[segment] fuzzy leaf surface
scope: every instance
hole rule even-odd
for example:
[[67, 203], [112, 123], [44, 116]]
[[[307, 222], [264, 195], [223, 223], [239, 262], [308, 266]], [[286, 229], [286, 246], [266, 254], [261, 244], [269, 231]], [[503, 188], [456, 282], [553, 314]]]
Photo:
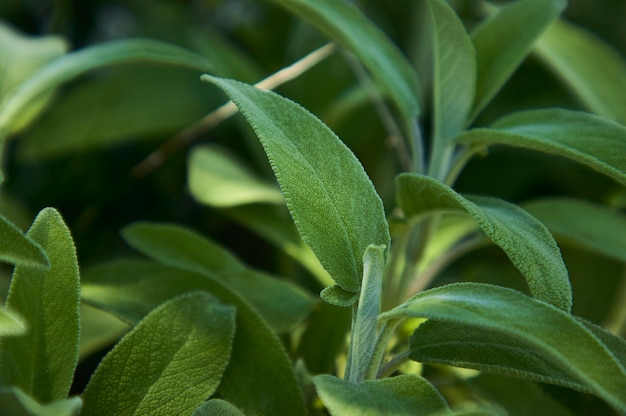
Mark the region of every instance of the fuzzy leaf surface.
[[621, 412], [626, 411], [626, 400], [623, 394], [626, 389], [626, 370], [621, 360], [591, 331], [570, 314], [542, 301], [534, 299], [512, 289], [478, 283], [459, 283], [428, 290], [414, 296], [403, 304], [381, 315], [379, 320], [397, 319], [410, 317], [423, 318], [465, 325], [485, 331], [495, 332], [525, 345], [524, 351], [533, 350], [551, 364], [576, 379]]
[[20, 266], [25, 266], [38, 269], [45, 269], [49, 267], [48, 259], [41, 247], [30, 238], [26, 236], [16, 226], [1, 215], [0, 216], [0, 235], [3, 237], [0, 240], [0, 260]]
[[107, 354], [94, 373], [83, 395], [84, 405], [82, 415], [169, 415], [190, 413], [216, 391], [230, 358], [235, 329], [235, 307], [222, 305], [205, 292], [196, 292], [180, 296], [165, 303], [150, 313]]
[[19, 314], [26, 322], [29, 329], [27, 334], [19, 337], [3, 339], [0, 350], [1, 367], [0, 376], [2, 385], [11, 385], [17, 387], [37, 401], [43, 404], [66, 398], [71, 386], [78, 357], [79, 333], [80, 328], [79, 313], [79, 272], [75, 248], [71, 235], [60, 214], [52, 208], [46, 208], [39, 213], [26, 235], [35, 242], [46, 252], [50, 265], [49, 270], [39, 270], [24, 266], [15, 267], [6, 304], [8, 310]]
[[408, 416], [442, 414], [449, 410], [445, 401], [436, 389], [426, 380], [415, 375], [402, 375], [390, 378], [366, 381], [358, 384], [349, 382], [330, 375], [319, 375], [314, 378], [314, 383], [318, 394], [332, 416], [370, 416], [387, 415]]
[[566, 311], [571, 310], [572, 296], [568, 273], [557, 245], [547, 228], [539, 221], [517, 206], [499, 199], [475, 196], [465, 198], [439, 181], [429, 177], [412, 174], [402, 174], [397, 178], [398, 192], [398, 201], [406, 216], [410, 217], [428, 211], [465, 212], [471, 216], [490, 239], [497, 245], [503, 249], [511, 261], [525, 277], [531, 293], [537, 298]]
[[272, 92], [263, 91], [238, 81], [221, 79], [204, 75], [203, 79], [217, 85], [232, 99], [258, 136], [267, 154], [295, 223], [303, 239], [313, 250], [324, 267], [339, 286], [348, 291], [359, 292], [363, 268], [361, 258], [369, 244], [389, 246], [390, 238], [382, 202], [359, 161], [343, 142], [325, 125], [317, 118], [299, 105]]
[[493, 13], [472, 32], [472, 39], [476, 52], [477, 76], [476, 95], [471, 119], [475, 118], [497, 93], [532, 49], [535, 42], [552, 22], [556, 20], [567, 5], [566, 0], [520, 0], [500, 7]]
[[93, 305], [109, 312], [132, 324], [136, 324], [155, 307], [177, 295], [200, 290], [210, 293], [215, 296], [223, 303], [237, 307], [235, 337], [230, 361], [216, 395], [234, 405], [247, 415], [287, 414], [304, 415], [303, 400], [290, 361], [279, 339], [260, 316], [240, 296], [220, 282], [217, 278], [189, 270], [165, 266], [152, 262], [136, 261], [119, 261], [102, 265], [85, 273], [82, 294], [83, 299]]
[[123, 236], [130, 245], [147, 256], [163, 264], [199, 272], [215, 278], [250, 303], [277, 333], [287, 332], [303, 320], [313, 307], [314, 301], [307, 293], [289, 282], [249, 269], [230, 253], [213, 242], [191, 230], [171, 224], [145, 223], [136, 223], [123, 229]]
[[548, 198], [534, 201], [524, 204], [523, 208], [546, 225], [551, 232], [559, 239], [589, 250], [626, 262], [626, 242], [623, 237], [626, 233], [626, 216], [619, 211], [587, 201], [570, 198]]
[[535, 47], [535, 52], [556, 74], [579, 99], [588, 110], [606, 118], [626, 124], [626, 95], [622, 93], [626, 90], [626, 61], [620, 53], [589, 32], [563, 20], [559, 20], [552, 25], [539, 39]]
[[223, 400], [219, 399], [213, 399], [204, 403], [199, 407], [195, 410], [192, 416], [245, 416], [244, 414], [231, 404]]
[[187, 67], [203, 71], [209, 70], [209, 63], [201, 56], [178, 47], [157, 41], [145, 39], [126, 39], [93, 46], [67, 54], [49, 62], [16, 88], [5, 98], [0, 106], [0, 134], [5, 132], [16, 117], [23, 111], [27, 111], [29, 104], [40, 95], [50, 91], [62, 84], [88, 71], [109, 65], [121, 64], [131, 62], [150, 62]]
[[393, 100], [407, 120], [411, 120], [419, 114], [419, 100], [420, 92], [416, 73], [403, 55], [384, 33], [354, 6], [347, 1], [325, 0], [273, 0], [295, 14], [306, 20], [350, 52], [354, 53], [362, 63], [370, 72], [376, 82]]
[[480, 128], [471, 130], [458, 137], [459, 143], [487, 146], [498, 144], [525, 148], [566, 157], [592, 168], [611, 177], [623, 185], [626, 184], [626, 126], [587, 113], [562, 109], [524, 110], [500, 119], [489, 128]]
[[275, 184], [267, 183], [258, 178], [233, 155], [218, 147], [205, 145], [197, 147], [191, 153], [188, 166], [188, 180], [190, 192], [198, 202], [215, 207], [224, 208], [253, 203], [284, 204], [284, 199], [279, 189]]

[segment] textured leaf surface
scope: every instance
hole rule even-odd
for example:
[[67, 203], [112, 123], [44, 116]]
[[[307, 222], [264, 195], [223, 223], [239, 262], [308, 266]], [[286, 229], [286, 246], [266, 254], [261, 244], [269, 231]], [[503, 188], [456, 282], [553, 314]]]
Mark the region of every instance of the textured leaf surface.
[[216, 78], [205, 75], [203, 79], [219, 86], [233, 101], [256, 132], [268, 156], [297, 227], [303, 239], [313, 250], [333, 279], [345, 290], [358, 292], [362, 275], [362, 255], [370, 244], [389, 246], [390, 239], [382, 202], [362, 166], [353, 154], [334, 133], [317, 118], [297, 104], [272, 92], [266, 92], [236, 81]]
[[548, 109], [546, 110], [532, 110], [515, 113], [496, 122], [489, 129], [485, 128], [473, 129], [457, 138], [460, 143], [483, 145], [501, 144], [525, 148], [563, 156], [588, 166], [611, 177], [622, 184], [626, 184], [626, 127], [619, 124], [587, 113], [560, 109]]
[[233, 305], [237, 308], [236, 331], [230, 362], [222, 379], [217, 395], [233, 404], [247, 415], [287, 414], [304, 415], [304, 408], [302, 398], [291, 364], [279, 340], [260, 317], [241, 297], [214, 278], [210, 278], [205, 274], [143, 261], [121, 261], [103, 265], [84, 274], [81, 296], [95, 306], [110, 312], [131, 323], [136, 323], [157, 306], [177, 295], [199, 290], [204, 290], [219, 298], [222, 303]]
[[539, 354], [548, 362], [557, 367], [590, 388], [594, 393], [622, 412], [626, 411], [626, 400], [623, 394], [626, 389], [626, 371], [622, 362], [585, 326], [569, 314], [550, 305], [511, 289], [477, 283], [460, 283], [428, 290], [412, 297], [408, 301], [388, 312], [381, 314], [380, 320], [404, 318], [408, 317], [425, 318], [465, 325], [499, 333], [525, 345], [525, 350], [531, 349]]
[[1, 365], [0, 375], [2, 384], [15, 386], [42, 404], [66, 398], [72, 382], [78, 357], [79, 331], [79, 273], [75, 249], [70, 233], [58, 212], [50, 207], [40, 212], [26, 235], [40, 246], [47, 254], [50, 264], [49, 270], [39, 270], [24, 266], [16, 267], [12, 278], [6, 305], [8, 310], [17, 312], [26, 322], [29, 329], [27, 334], [19, 337], [3, 339], [0, 351]]
[[64, 55], [48, 63], [13, 90], [0, 106], [0, 134], [6, 130], [14, 118], [30, 104], [35, 98], [86, 72], [103, 66], [133, 62], [151, 62], [182, 66], [204, 71], [208, 69], [209, 65], [203, 57], [175, 46], [152, 40], [142, 39], [126, 39], [94, 46]]
[[211, 241], [191, 230], [171, 224], [137, 223], [123, 229], [123, 235], [127, 242], [147, 256], [163, 264], [200, 272], [217, 279], [251, 304], [275, 331], [280, 333], [288, 331], [304, 319], [313, 307], [314, 301], [306, 292], [287, 282], [247, 268], [230, 253]]
[[471, 215], [488, 237], [497, 245], [503, 249], [512, 262], [522, 273], [526, 279], [531, 292], [536, 298], [552, 304], [563, 310], [569, 311], [571, 307], [572, 297], [568, 274], [562, 259], [559, 248], [547, 228], [536, 219], [517, 206], [498, 199], [476, 196], [465, 198], [440, 182], [429, 177], [410, 174], [403, 174], [398, 177], [398, 201], [404, 212], [408, 217], [432, 210], [466, 212]]
[[195, 410], [192, 416], [245, 416], [238, 409], [229, 403], [223, 400], [217, 399], [213, 399], [204, 403], [199, 407]]
[[535, 50], [540, 58], [551, 68], [580, 100], [587, 109], [601, 116], [626, 124], [626, 95], [622, 92], [626, 90], [626, 62], [620, 53], [609, 46], [599, 38], [588, 31], [561, 20], [552, 25], [540, 38], [535, 46]]
[[355, 7], [346, 1], [326, 0], [273, 0], [294, 13], [305, 19], [343, 47], [354, 53], [370, 72], [381, 88], [391, 96], [407, 120], [411, 120], [419, 114], [419, 84], [416, 75], [408, 61], [380, 29], [369, 20]]
[[194, 292], [170, 300], [150, 313], [107, 354], [94, 373], [83, 395], [84, 405], [82, 415], [158, 415], [189, 414], [217, 389], [230, 357], [235, 328], [235, 307], [223, 305], [204, 292]]
[[484, 108], [500, 89], [531, 50], [535, 42], [551, 23], [556, 20], [566, 6], [566, 0], [520, 0], [499, 8], [472, 32], [472, 39], [476, 50], [477, 76], [476, 95], [472, 119]]
[[330, 375], [320, 375], [313, 378], [318, 393], [332, 416], [370, 416], [387, 415], [408, 416], [425, 415], [445, 413], [448, 408], [446, 402], [432, 385], [424, 379], [415, 375], [402, 375], [394, 377], [367, 381], [357, 384], [345, 381]]
[[561, 241], [565, 241], [595, 252], [626, 262], [626, 241], [624, 237], [626, 233], [626, 216], [616, 210], [586, 201], [567, 198], [552, 198], [533, 201], [523, 205], [525, 210], [545, 224], [552, 233]]
[[0, 260], [20, 266], [27, 266], [31, 268], [45, 269], [49, 267], [49, 263], [46, 255], [42, 248], [30, 238], [26, 236], [12, 223], [0, 215], [0, 234], [2, 237], [0, 240]]
[[264, 182], [258, 178], [250, 171], [235, 156], [216, 146], [199, 146], [194, 149], [190, 157], [188, 168], [188, 180], [190, 192], [196, 200], [207, 205], [221, 208], [253, 203], [261, 203], [284, 204], [284, 199], [279, 188], [274, 184]]
[[0, 406], [3, 416], [78, 416], [82, 406], [82, 402], [81, 398], [77, 397], [55, 401], [45, 405], [40, 404], [17, 388], [11, 388], [6, 390], [0, 390]]

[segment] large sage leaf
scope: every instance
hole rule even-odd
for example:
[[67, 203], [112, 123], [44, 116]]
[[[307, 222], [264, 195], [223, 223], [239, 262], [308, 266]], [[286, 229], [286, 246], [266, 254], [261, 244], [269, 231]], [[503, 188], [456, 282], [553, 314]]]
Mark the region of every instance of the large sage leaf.
[[549, 363], [591, 390], [621, 412], [626, 412], [626, 399], [623, 394], [626, 389], [626, 370], [623, 364], [599, 338], [583, 324], [567, 313], [539, 300], [534, 299], [514, 290], [490, 285], [473, 283], [459, 283], [428, 290], [412, 297], [407, 302], [381, 315], [379, 320], [398, 319], [410, 317], [430, 319], [461, 324], [487, 332], [496, 333], [500, 339], [507, 338], [523, 347], [523, 352], [533, 351]]
[[0, 106], [0, 137], [10, 129], [12, 121], [23, 111], [28, 111], [29, 104], [39, 96], [86, 72], [103, 66], [133, 62], [152, 62], [187, 67], [203, 71], [208, 69], [209, 65], [203, 57], [175, 46], [152, 40], [142, 39], [126, 39], [94, 46], [70, 53], [53, 60], [41, 68], [30, 77], [15, 88], [11, 92], [2, 102]]
[[561, 79], [580, 100], [587, 109], [601, 116], [626, 124], [626, 95], [622, 93], [626, 88], [626, 62], [619, 52], [612, 48], [588, 31], [573, 25], [563, 20], [559, 20], [550, 26], [539, 39], [535, 46], [535, 52]]
[[189, 414], [217, 389], [230, 358], [235, 329], [235, 307], [222, 305], [203, 291], [180, 296], [165, 303], [150, 313], [107, 354], [94, 373], [83, 395], [84, 405], [81, 415], [158, 415]]
[[476, 51], [477, 75], [476, 96], [471, 118], [473, 120], [491, 100], [509, 78], [515, 70], [532, 49], [534, 43], [552, 22], [556, 20], [567, 5], [566, 0], [518, 0], [497, 9], [482, 23], [472, 33], [472, 38]]
[[452, 145], [450, 141], [460, 132], [464, 129], [473, 103], [476, 79], [476, 65], [474, 47], [462, 23], [454, 11], [444, 0], [428, 0], [428, 8], [434, 29], [433, 38], [434, 62], [433, 96], [434, 116], [433, 124], [434, 134], [434, 143], [433, 156], [431, 162], [431, 175], [437, 177], [444, 177], [447, 173], [447, 165], [451, 155]]
[[70, 233], [58, 212], [50, 208], [46, 208], [39, 213], [26, 235], [44, 249], [50, 262], [49, 270], [40, 270], [25, 266], [15, 267], [6, 304], [7, 309], [16, 312], [24, 318], [29, 328], [28, 333], [22, 336], [2, 339], [0, 353], [1, 364], [0, 375], [1, 384], [15, 386], [42, 404], [66, 398], [71, 386], [78, 357], [79, 331], [79, 273], [75, 249]]
[[127, 242], [142, 253], [160, 263], [203, 273], [218, 280], [250, 303], [277, 333], [287, 332], [303, 320], [313, 307], [314, 300], [305, 292], [296, 286], [285, 281], [248, 269], [230, 253], [204, 237], [191, 230], [179, 226], [168, 224], [136, 223], [125, 228], [122, 233]]
[[278, 187], [274, 184], [264, 182], [255, 176], [233, 155], [224, 149], [213, 146], [201, 146], [195, 148], [191, 154], [188, 166], [188, 180], [190, 192], [196, 200], [207, 205], [222, 208], [252, 203], [261, 203], [284, 204], [284, 199]]
[[626, 233], [626, 216], [618, 211], [604, 206], [586, 201], [569, 198], [551, 198], [538, 200], [524, 204], [523, 208], [546, 225], [549, 230], [561, 241], [565, 241], [586, 249], [626, 262], [626, 242], [623, 237]]
[[45, 253], [39, 245], [30, 238], [22, 233], [16, 226], [1, 215], [0, 216], [0, 234], [2, 237], [0, 240], [0, 260], [19, 266], [24, 266], [37, 269], [45, 269], [49, 267], [49, 262]]
[[345, 1], [327, 0], [273, 0], [308, 21], [346, 49], [354, 53], [363, 64], [370, 72], [377, 83], [393, 100], [407, 120], [413, 120], [419, 113], [419, 85], [416, 74], [406, 59], [386, 35], [354, 6]]
[[287, 414], [304, 415], [304, 408], [300, 391], [289, 359], [281, 343], [264, 321], [241, 297], [214, 278], [196, 272], [143, 261], [120, 261], [100, 266], [84, 274], [81, 294], [84, 300], [93, 305], [110, 312], [132, 324], [137, 323], [155, 307], [177, 295], [199, 290], [203, 290], [216, 296], [222, 303], [233, 305], [237, 308], [236, 321], [236, 332], [230, 361], [216, 395], [230, 402], [247, 415]]
[[626, 184], [626, 127], [619, 124], [587, 113], [560, 109], [548, 109], [517, 112], [501, 119], [488, 128], [473, 129], [459, 136], [458, 141], [461, 143], [485, 146], [501, 144], [525, 148], [563, 156], [588, 166], [611, 177], [622, 184]]
[[311, 247], [333, 279], [345, 290], [356, 292], [360, 290], [360, 283], [363, 269], [361, 259], [367, 247], [371, 244], [389, 246], [389, 234], [382, 202], [361, 165], [354, 155], [332, 131], [313, 115], [295, 103], [272, 92], [263, 91], [237, 81], [221, 79], [204, 75], [203, 79], [220, 87], [233, 101], [256, 132], [268, 156], [297, 227], [304, 241]]
[[315, 377], [314, 381], [318, 394], [332, 416], [371, 416], [386, 415], [407, 416], [445, 414], [448, 409], [446, 402], [435, 388], [426, 380], [415, 375], [404, 375], [359, 383], [351, 383], [330, 375], [320, 375]]
[[465, 198], [439, 181], [429, 177], [412, 174], [402, 174], [397, 178], [398, 192], [398, 201], [406, 216], [410, 217], [428, 211], [440, 211], [465, 212], [474, 218], [480, 227], [493, 242], [504, 250], [511, 261], [525, 277], [531, 292], [536, 298], [549, 303], [565, 311], [569, 311], [572, 303], [571, 288], [567, 272], [558, 247], [549, 231], [542, 223], [514, 204], [493, 198], [473, 196]]

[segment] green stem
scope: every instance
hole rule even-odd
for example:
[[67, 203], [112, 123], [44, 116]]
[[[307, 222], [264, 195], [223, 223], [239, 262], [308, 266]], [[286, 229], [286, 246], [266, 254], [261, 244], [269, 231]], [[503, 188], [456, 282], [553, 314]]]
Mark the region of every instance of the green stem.
[[370, 380], [376, 378], [379, 371], [388, 344], [398, 324], [402, 320], [398, 319], [389, 320], [384, 323], [378, 334], [375, 345], [373, 354], [365, 375], [365, 380]]
[[410, 351], [406, 351], [399, 354], [383, 366], [380, 369], [377, 375], [377, 378], [383, 378], [388, 376], [401, 367], [405, 363], [409, 360]]

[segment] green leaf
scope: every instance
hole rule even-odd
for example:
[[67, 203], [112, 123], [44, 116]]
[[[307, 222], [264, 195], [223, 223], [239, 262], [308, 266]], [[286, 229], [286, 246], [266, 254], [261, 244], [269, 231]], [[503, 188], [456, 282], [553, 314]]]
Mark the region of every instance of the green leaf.
[[91, 306], [83, 302], [80, 307], [81, 328], [79, 352], [79, 361], [83, 360], [92, 354], [102, 350], [114, 344], [123, 334], [129, 330], [129, 326], [114, 316], [106, 312]]
[[0, 337], [24, 335], [26, 333], [28, 328], [26, 322], [18, 315], [2, 307], [0, 309]]
[[261, 180], [245, 167], [243, 163], [225, 149], [215, 146], [206, 145], [197, 147], [192, 151], [188, 165], [188, 180], [190, 192], [198, 202], [211, 206], [221, 208], [236, 206], [244, 204], [259, 203], [284, 204], [284, 199], [280, 190], [275, 184], [267, 183]]
[[32, 398], [25, 394], [18, 388], [13, 387], [5, 390], [0, 390], [0, 406], [3, 416], [78, 416], [82, 406], [82, 401], [80, 397], [76, 397], [58, 400], [48, 404], [42, 405]]
[[569, 198], [548, 198], [534, 201], [524, 204], [523, 208], [547, 226], [547, 227], [558, 239], [595, 252], [626, 262], [626, 242], [623, 237], [626, 233], [626, 216], [619, 211], [610, 209], [604, 206], [586, 201]]
[[27, 334], [20, 337], [3, 339], [0, 351], [1, 364], [0, 375], [1, 384], [19, 387], [26, 394], [43, 404], [66, 398], [73, 380], [78, 357], [79, 331], [79, 273], [75, 248], [70, 233], [58, 212], [50, 207], [40, 212], [26, 235], [40, 245], [47, 254], [50, 264], [49, 270], [39, 270], [24, 266], [15, 267], [6, 304], [7, 310], [18, 312], [28, 324], [29, 330]]
[[164, 266], [154, 263], [142, 261], [121, 261], [103, 265], [84, 274], [81, 294], [84, 300], [93, 305], [110, 312], [131, 323], [136, 323], [157, 306], [177, 295], [199, 290], [204, 290], [219, 298], [222, 303], [234, 305], [237, 309], [235, 338], [230, 361], [216, 395], [234, 405], [247, 415], [290, 414], [295, 416], [304, 414], [304, 408], [300, 391], [289, 359], [281, 343], [267, 325], [241, 297], [214, 278], [193, 271]]
[[136, 223], [124, 228], [122, 232], [125, 239], [130, 245], [152, 259], [163, 264], [199, 272], [218, 280], [250, 303], [277, 333], [287, 332], [301, 322], [312, 309], [314, 302], [313, 298], [296, 286], [282, 280], [248, 269], [230, 253], [204, 237], [191, 230], [179, 226], [168, 224]]
[[370, 72], [377, 83], [394, 101], [404, 116], [406, 120], [412, 120], [419, 114], [419, 83], [415, 72], [406, 59], [393, 43], [387, 38], [385, 34], [355, 7], [346, 1], [326, 0], [273, 0], [309, 22], [343, 47], [354, 53], [363, 64]]
[[461, 143], [483, 146], [502, 144], [530, 149], [566, 157], [588, 166], [611, 177], [622, 184], [626, 184], [626, 127], [619, 124], [587, 113], [560, 109], [546, 109], [517, 112], [501, 119], [488, 128], [473, 129], [461, 135], [457, 140]]
[[626, 412], [626, 400], [623, 394], [626, 389], [626, 371], [623, 365], [593, 333], [569, 314], [548, 304], [511, 289], [483, 284], [469, 283], [460, 283], [428, 290], [412, 297], [406, 302], [390, 311], [381, 314], [380, 320], [398, 319], [407, 317], [424, 318], [466, 325], [475, 328], [500, 334], [524, 345], [524, 351], [532, 350], [536, 352], [548, 362], [588, 387], [597, 395], [622, 412]]
[[150, 313], [107, 354], [94, 373], [83, 395], [84, 405], [82, 415], [159, 415], [188, 414], [216, 391], [230, 358], [235, 329], [235, 307], [222, 305], [203, 291], [180, 296], [165, 303]]
[[347, 291], [343, 289], [337, 285], [333, 285], [325, 288], [321, 291], [320, 298], [331, 305], [342, 307], [348, 307], [355, 303], [359, 297], [359, 293], [355, 292]]
[[415, 375], [402, 375], [394, 377], [367, 381], [357, 384], [345, 381], [330, 375], [319, 375], [313, 379], [318, 393], [332, 416], [376, 416], [383, 415], [409, 416], [428, 415], [444, 413], [448, 408], [447, 404], [435, 388], [426, 380]]
[[93, 46], [64, 55], [48, 63], [17, 87], [5, 98], [0, 106], [0, 136], [10, 130], [14, 118], [24, 111], [28, 111], [28, 106], [39, 96], [86, 72], [103, 66], [120, 64], [132, 62], [151, 62], [163, 64], [176, 65], [204, 71], [210, 67], [207, 61], [201, 56], [172, 45], [148, 39], [126, 39]]
[[410, 217], [428, 211], [436, 210], [440, 211], [465, 212], [473, 217], [480, 227], [493, 242], [504, 250], [511, 261], [525, 277], [531, 292], [536, 298], [552, 304], [562, 310], [569, 311], [571, 307], [572, 297], [569, 278], [558, 247], [552, 236], [544, 225], [516, 205], [493, 198], [473, 196], [466, 198], [433, 178], [411, 174], [402, 174], [397, 178], [398, 200], [406, 216]]
[[469, 119], [474, 119], [496, 94], [531, 50], [535, 42], [552, 22], [556, 20], [567, 5], [566, 0], [519, 0], [499, 8], [492, 14], [471, 33], [476, 52], [477, 74], [476, 95], [472, 115]]
[[223, 400], [219, 399], [213, 399], [204, 403], [193, 412], [192, 416], [244, 416], [244, 414], [231, 404]]
[[626, 95], [622, 93], [626, 88], [626, 62], [620, 53], [605, 43], [598, 37], [587, 31], [563, 20], [559, 20], [553, 24], [539, 39], [535, 47], [537, 54], [556, 74], [579, 99], [587, 109], [601, 116], [626, 124]]
[[433, 38], [434, 59], [433, 102], [433, 112], [434, 146], [431, 164], [431, 175], [437, 177], [446, 177], [448, 160], [451, 156], [451, 140], [464, 129], [473, 103], [476, 79], [476, 63], [473, 45], [462, 23], [451, 7], [444, 0], [428, 0], [428, 8], [434, 29]]
[[2, 235], [2, 239], [0, 239], [0, 260], [16, 265], [38, 269], [45, 269], [49, 267], [49, 262], [46, 254], [38, 244], [30, 238], [22, 233], [14, 224], [7, 220], [4, 216], [0, 215], [0, 235]]
[[389, 246], [390, 239], [382, 202], [362, 166], [353, 154], [327, 126], [299, 105], [272, 92], [263, 91], [237, 81], [221, 79], [204, 75], [203, 79], [220, 87], [233, 101], [256, 132], [268, 156], [297, 227], [303, 239], [313, 250], [324, 267], [339, 286], [348, 291], [359, 292], [362, 274], [361, 256], [370, 244]]

